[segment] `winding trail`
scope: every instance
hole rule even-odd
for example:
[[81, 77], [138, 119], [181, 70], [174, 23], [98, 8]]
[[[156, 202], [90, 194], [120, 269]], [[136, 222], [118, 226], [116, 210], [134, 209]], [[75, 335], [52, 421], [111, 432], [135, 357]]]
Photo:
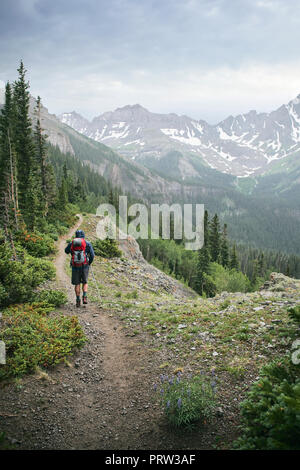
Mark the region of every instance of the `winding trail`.
[[[83, 351], [79, 352], [78, 357], [74, 362], [76, 369], [85, 371], [76, 375], [88, 375], [87, 380], [82, 380], [81, 385], [77, 390], [80, 396], [80, 400], [75, 408], [76, 420], [73, 425], [80, 424], [80, 435], [70, 442], [72, 448], [101, 449], [119, 449], [138, 448], [141, 444], [138, 434], [139, 426], [146, 416], [141, 416], [140, 405], [138, 414], [132, 410], [136, 408], [141, 392], [140, 387], [144, 388], [146, 384], [141, 375], [144, 362], [141, 352], [141, 346], [122, 332], [122, 325], [109, 312], [105, 312], [95, 303], [89, 303], [87, 307], [82, 307], [78, 310], [74, 306], [75, 298], [74, 289], [65, 270], [66, 255], [64, 251], [67, 239], [71, 238], [82, 222], [82, 216], [78, 213], [79, 219], [75, 226], [65, 236], [61, 237], [58, 243], [58, 251], [54, 263], [56, 269], [58, 282], [67, 292], [69, 302], [66, 307], [68, 313], [77, 314], [84, 329], [88, 341]], [[101, 411], [100, 421], [94, 417], [99, 413], [98, 407]], [[142, 408], [147, 412], [150, 406]], [[127, 408], [131, 408], [130, 416]]]

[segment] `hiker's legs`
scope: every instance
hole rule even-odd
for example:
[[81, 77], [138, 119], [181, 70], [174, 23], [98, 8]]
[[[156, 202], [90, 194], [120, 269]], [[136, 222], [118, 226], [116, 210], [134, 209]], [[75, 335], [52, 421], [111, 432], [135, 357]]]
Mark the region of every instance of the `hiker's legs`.
[[87, 304], [87, 293], [88, 285], [87, 283], [83, 283], [82, 287], [83, 295], [83, 299], [82, 297], [83, 303], [83, 304]]
[[81, 269], [76, 267], [72, 267], [72, 277], [71, 281], [74, 286], [76, 297], [76, 306], [79, 307], [80, 307], [80, 292], [81, 274]]
[[80, 284], [76, 285], [75, 286], [75, 293], [77, 297], [80, 297]]
[[89, 284], [85, 283], [82, 285], [82, 289], [83, 293], [87, 293], [88, 289], [88, 285]]
[[80, 307], [80, 284], [76, 284], [75, 286], [76, 302], [76, 306], [79, 307]]

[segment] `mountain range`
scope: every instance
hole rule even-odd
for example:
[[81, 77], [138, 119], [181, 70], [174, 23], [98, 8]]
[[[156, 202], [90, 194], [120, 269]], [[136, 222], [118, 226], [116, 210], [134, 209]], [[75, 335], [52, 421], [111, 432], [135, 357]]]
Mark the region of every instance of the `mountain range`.
[[[110, 113], [105, 113], [91, 123], [74, 112], [57, 117], [42, 106], [42, 126], [48, 136], [48, 143], [58, 148], [62, 154], [68, 154], [88, 165], [110, 182], [135, 198], [150, 203], [203, 203], [211, 214], [217, 212], [222, 222], [228, 223], [228, 235], [235, 241], [266, 249], [272, 249], [298, 254], [300, 250], [300, 163], [297, 139], [300, 127], [297, 123], [296, 113], [300, 115], [300, 105], [297, 99], [280, 109], [272, 116], [251, 112], [243, 117], [229, 118], [216, 126], [210, 126], [202, 121], [195, 122], [187, 117], [173, 114], [163, 115], [150, 113], [139, 105], [126, 106]], [[232, 167], [214, 168], [225, 159], [213, 152], [204, 158], [192, 144], [199, 138], [204, 149], [206, 140], [211, 143], [214, 136], [223, 150], [232, 148], [242, 153], [234, 158], [231, 153], [225, 162]], [[251, 140], [250, 134], [257, 135], [259, 131], [261, 136], [252, 140], [262, 142], [260, 153], [237, 141], [236, 136], [243, 136], [244, 143]], [[282, 147], [271, 147], [270, 140], [272, 134], [278, 136]], [[251, 151], [256, 159], [260, 158], [262, 168], [253, 170], [258, 163], [253, 164]], [[30, 114], [34, 121], [35, 99], [31, 97]], [[271, 125], [272, 120], [285, 127], [278, 126], [281, 132]], [[238, 171], [245, 163], [241, 162], [248, 162], [247, 171]], [[0, 91], [0, 108], [5, 96]], [[94, 140], [89, 125], [94, 126]], [[189, 135], [189, 144], [183, 140]], [[194, 122], [194, 136], [191, 122]], [[245, 135], [247, 125], [249, 136]], [[216, 142], [211, 147], [218, 148]], [[209, 157], [214, 163], [209, 164]], [[231, 140], [224, 137], [225, 133]]]
[[134, 105], [128, 105], [111, 112], [106, 112], [89, 121], [74, 111], [60, 115], [59, 119], [63, 122], [79, 132], [96, 141], [104, 143], [113, 148], [128, 159], [134, 160], [149, 168], [153, 168], [159, 171], [163, 169], [165, 158], [176, 152], [176, 174], [180, 181], [199, 176], [199, 171], [194, 163], [196, 158], [205, 165], [224, 173], [240, 177], [254, 176], [264, 174], [270, 170], [274, 163], [300, 151], [300, 96], [274, 111], [269, 113], [259, 113], [252, 111], [234, 117], [230, 116], [216, 125], [210, 125], [203, 120], [196, 120], [186, 116], [180, 116], [176, 114], [159, 114], [150, 112], [138, 104]]

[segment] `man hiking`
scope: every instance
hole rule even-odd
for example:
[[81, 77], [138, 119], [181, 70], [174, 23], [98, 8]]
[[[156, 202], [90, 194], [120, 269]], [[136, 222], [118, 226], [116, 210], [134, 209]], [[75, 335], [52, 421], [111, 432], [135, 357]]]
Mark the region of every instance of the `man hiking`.
[[77, 230], [74, 239], [69, 243], [65, 249], [65, 254], [71, 254], [71, 260], [70, 264], [72, 267], [72, 274], [71, 283], [75, 286], [76, 300], [76, 307], [80, 307], [81, 300], [80, 297], [80, 285], [82, 282], [83, 298], [82, 296], [83, 304], [87, 304], [88, 276], [89, 271], [89, 267], [92, 263], [94, 258], [94, 251], [91, 243], [85, 240], [85, 233], [81, 230]]

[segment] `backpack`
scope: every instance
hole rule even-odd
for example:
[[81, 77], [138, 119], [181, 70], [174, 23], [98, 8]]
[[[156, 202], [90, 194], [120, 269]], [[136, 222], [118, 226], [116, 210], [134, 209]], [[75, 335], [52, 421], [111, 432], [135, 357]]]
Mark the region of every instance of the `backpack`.
[[88, 264], [88, 262], [85, 250], [86, 250], [86, 242], [84, 238], [74, 238], [72, 242], [71, 247], [72, 259], [71, 263], [73, 267], [80, 267]]

